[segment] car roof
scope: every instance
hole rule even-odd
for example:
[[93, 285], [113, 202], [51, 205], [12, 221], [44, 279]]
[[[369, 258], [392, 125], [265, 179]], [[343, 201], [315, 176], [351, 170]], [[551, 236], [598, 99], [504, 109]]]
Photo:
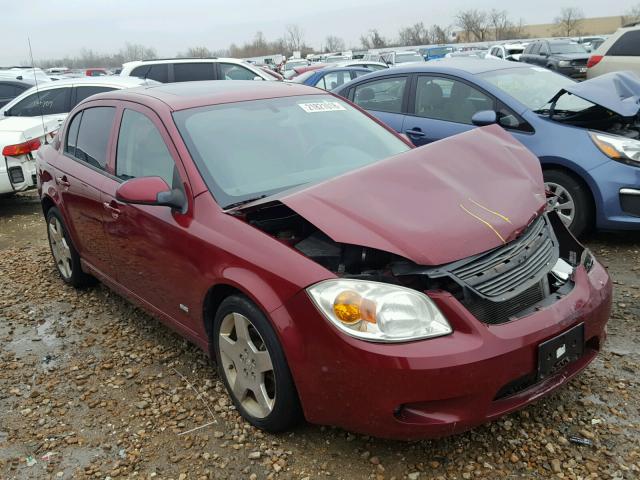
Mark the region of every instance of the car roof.
[[438, 59], [423, 63], [413, 63], [387, 70], [382, 70], [375, 72], [366, 78], [373, 78], [373, 74], [377, 76], [401, 73], [432, 72], [439, 72], [444, 73], [448, 72], [455, 73], [465, 72], [473, 75], [493, 71], [514, 68], [531, 68], [530, 64], [515, 62], [506, 62], [503, 60], [485, 59], [474, 57], [454, 57], [450, 58]]
[[364, 67], [356, 65], [351, 66], [341, 66], [333, 67], [329, 66], [312, 71], [317, 72], [328, 73], [332, 72], [349, 71], [363, 71], [370, 72], [372, 71]]
[[166, 105], [173, 111], [196, 107], [255, 100], [306, 95], [327, 95], [328, 92], [300, 84], [280, 82], [259, 82], [252, 80], [227, 80], [223, 81], [199, 81], [161, 84], [150, 86], [108, 92], [96, 95], [91, 99], [112, 99], [148, 103], [150, 99], [160, 101]]
[[139, 86], [150, 82], [147, 80], [136, 77], [122, 77], [114, 75], [104, 75], [106, 76], [92, 77], [75, 77], [65, 78], [52, 82], [48, 82], [44, 84], [39, 84], [39, 88], [42, 89], [59, 88], [60, 86], [81, 85], [94, 85], [124, 87], [122, 88]]

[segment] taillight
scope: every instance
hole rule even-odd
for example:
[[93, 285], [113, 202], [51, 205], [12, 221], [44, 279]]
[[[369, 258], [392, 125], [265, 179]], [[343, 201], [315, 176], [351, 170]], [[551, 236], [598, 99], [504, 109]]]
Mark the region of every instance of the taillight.
[[18, 156], [26, 154], [36, 150], [40, 148], [41, 144], [40, 139], [36, 138], [23, 143], [12, 145], [8, 145], [3, 148], [2, 153], [3, 156]]
[[587, 68], [591, 68], [598, 64], [601, 61], [603, 57], [602, 55], [592, 55], [588, 60], [587, 64]]

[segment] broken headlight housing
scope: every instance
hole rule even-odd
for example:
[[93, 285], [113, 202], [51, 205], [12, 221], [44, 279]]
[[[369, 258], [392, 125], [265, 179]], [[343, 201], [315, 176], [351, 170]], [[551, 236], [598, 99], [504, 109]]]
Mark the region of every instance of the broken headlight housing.
[[598, 132], [589, 132], [591, 139], [600, 150], [611, 159], [619, 161], [635, 166], [640, 167], [640, 141], [620, 136], [606, 134]]
[[365, 340], [376, 342], [404, 342], [441, 336], [452, 333], [452, 329], [448, 322], [432, 300], [421, 292], [407, 288], [384, 283], [351, 279], [335, 279], [321, 282], [306, 289], [316, 306], [328, 320], [340, 330], [349, 335]]

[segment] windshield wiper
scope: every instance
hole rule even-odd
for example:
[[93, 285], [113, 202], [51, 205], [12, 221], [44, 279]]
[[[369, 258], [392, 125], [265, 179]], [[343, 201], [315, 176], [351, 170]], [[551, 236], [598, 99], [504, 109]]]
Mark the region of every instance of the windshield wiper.
[[269, 195], [265, 194], [263, 194], [258, 196], [243, 200], [230, 204], [224, 207], [225, 210], [236, 208], [249, 203], [265, 198]]

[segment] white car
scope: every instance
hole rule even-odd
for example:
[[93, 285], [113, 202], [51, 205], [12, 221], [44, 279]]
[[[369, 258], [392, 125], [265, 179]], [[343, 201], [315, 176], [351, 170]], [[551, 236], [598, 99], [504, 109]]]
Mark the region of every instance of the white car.
[[39, 83], [47, 83], [51, 81], [48, 75], [43, 72], [40, 68], [22, 67], [13, 67], [9, 68], [0, 68], [0, 80], [18, 80], [27, 82], [32, 84]]
[[72, 108], [84, 99], [97, 93], [155, 83], [135, 78], [124, 79], [119, 77], [87, 77], [61, 80], [38, 85], [27, 90], [0, 109], [0, 195], [26, 190], [36, 185], [36, 175], [34, 153], [40, 146], [49, 143]]
[[499, 59], [513, 61], [519, 61], [521, 56], [525, 49], [527, 45], [526, 43], [516, 43], [510, 44], [495, 45], [491, 47], [485, 57], [485, 58], [490, 59]]
[[123, 66], [119, 76], [126, 77], [135, 77], [154, 80], [163, 83], [208, 80], [261, 80], [272, 81], [276, 79], [248, 62], [232, 58], [175, 58], [173, 59], [160, 59], [126, 62]]

